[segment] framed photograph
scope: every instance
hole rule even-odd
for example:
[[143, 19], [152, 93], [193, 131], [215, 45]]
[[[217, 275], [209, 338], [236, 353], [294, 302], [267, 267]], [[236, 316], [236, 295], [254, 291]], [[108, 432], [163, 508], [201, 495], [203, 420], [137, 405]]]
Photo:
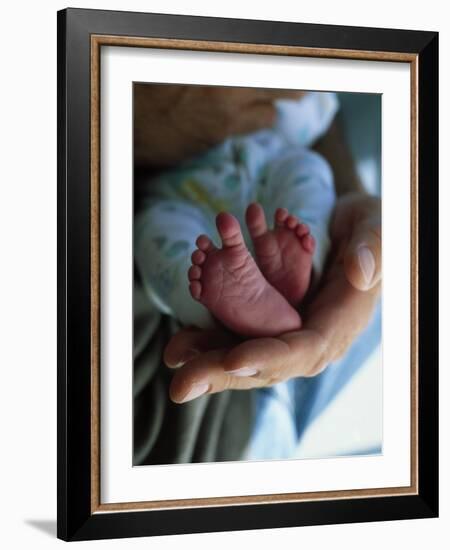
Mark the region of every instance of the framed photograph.
[[76, 9], [58, 11], [58, 538], [78, 540], [434, 517], [438, 516], [438, 34], [433, 32]]

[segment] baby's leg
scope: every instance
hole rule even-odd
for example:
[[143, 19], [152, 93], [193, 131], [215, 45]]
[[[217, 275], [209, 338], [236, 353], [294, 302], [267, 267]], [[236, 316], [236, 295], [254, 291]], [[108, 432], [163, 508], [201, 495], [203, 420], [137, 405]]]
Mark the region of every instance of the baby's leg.
[[[297, 306], [310, 286], [311, 270], [313, 264], [315, 276], [320, 274], [328, 249], [328, 225], [335, 198], [332, 173], [327, 163], [320, 155], [304, 148], [290, 147], [267, 166], [265, 180], [259, 192], [264, 209], [258, 204], [251, 205], [247, 212], [247, 224], [253, 240], [258, 265], [269, 282], [283, 294], [290, 303]], [[274, 220], [274, 228], [269, 231], [265, 218], [264, 212]]]
[[199, 234], [210, 232], [213, 227], [208, 220], [208, 216], [199, 208], [184, 201], [172, 199], [148, 199], [140, 212], [135, 216], [134, 227], [134, 256], [137, 270], [142, 280], [146, 293], [158, 309], [163, 313], [173, 316], [185, 325], [192, 325], [207, 329], [215, 325], [211, 315], [203, 305], [191, 297], [185, 275], [191, 264], [190, 257], [196, 247], [195, 242]]

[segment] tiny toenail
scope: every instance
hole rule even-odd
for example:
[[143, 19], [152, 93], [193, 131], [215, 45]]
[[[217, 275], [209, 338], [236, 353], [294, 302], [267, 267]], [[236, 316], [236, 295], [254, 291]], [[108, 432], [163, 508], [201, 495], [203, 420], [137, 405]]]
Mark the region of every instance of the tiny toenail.
[[248, 377], [253, 376], [258, 373], [258, 369], [257, 369], [253, 367], [243, 367], [238, 369], [227, 371], [226, 370], [227, 374], [232, 374], [233, 376], [242, 377]]
[[207, 383], [201, 383], [197, 384], [193, 384], [190, 389], [187, 393], [183, 398], [181, 402], [182, 403], [184, 403], [192, 400], [197, 398], [206, 393], [209, 389], [209, 384]]
[[375, 259], [373, 254], [370, 249], [366, 246], [362, 244], [357, 250], [358, 261], [363, 275], [366, 286], [368, 286], [372, 280], [375, 272]]

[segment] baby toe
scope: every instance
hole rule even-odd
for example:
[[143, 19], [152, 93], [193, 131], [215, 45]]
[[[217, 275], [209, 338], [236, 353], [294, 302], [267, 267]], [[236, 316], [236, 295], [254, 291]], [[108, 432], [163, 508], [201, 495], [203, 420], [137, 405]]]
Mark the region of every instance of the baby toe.
[[267, 231], [267, 225], [265, 216], [264, 211], [262, 207], [259, 203], [253, 203], [248, 206], [246, 213], [246, 221], [249, 231], [251, 238], [257, 238], [266, 233]]
[[198, 280], [201, 278], [202, 270], [198, 265], [193, 265], [189, 268], [188, 273], [188, 279], [191, 281]]
[[285, 224], [288, 228], [292, 230], [296, 228], [299, 222], [297, 218], [295, 216], [291, 215], [289, 215], [286, 220], [285, 223]]
[[285, 222], [289, 215], [288, 210], [285, 208], [278, 208], [275, 213], [274, 219], [275, 221], [275, 225], [283, 226]]
[[296, 229], [296, 232], [297, 236], [301, 238], [302, 237], [306, 235], [310, 232], [309, 227], [309, 226], [303, 223], [299, 223], [299, 224]]
[[202, 265], [206, 258], [206, 254], [201, 250], [197, 249], [192, 253], [191, 258], [191, 260], [194, 265]]
[[209, 252], [213, 250], [215, 248], [210, 238], [206, 235], [201, 235], [197, 238], [196, 243], [197, 247], [204, 252]]
[[198, 281], [192, 281], [189, 286], [189, 288], [191, 295], [195, 300], [199, 300], [201, 295], [202, 287], [201, 283]]
[[308, 233], [301, 238], [301, 243], [305, 251], [312, 254], [314, 252], [315, 246], [315, 241], [313, 237], [310, 233]]
[[235, 217], [227, 212], [220, 212], [216, 218], [216, 224], [222, 243], [223, 247], [227, 248], [231, 247], [244, 246], [244, 241], [239, 222]]

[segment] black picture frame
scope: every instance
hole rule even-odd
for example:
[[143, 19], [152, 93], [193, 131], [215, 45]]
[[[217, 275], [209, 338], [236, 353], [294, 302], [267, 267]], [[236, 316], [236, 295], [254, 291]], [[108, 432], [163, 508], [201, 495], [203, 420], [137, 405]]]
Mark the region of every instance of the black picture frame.
[[[58, 349], [58, 506], [57, 537], [66, 540], [78, 540], [313, 525], [436, 517], [438, 513], [438, 33], [432, 32], [169, 15], [78, 9], [67, 9], [58, 12]], [[418, 381], [418, 492], [413, 495], [239, 505], [94, 513], [91, 502], [93, 478], [91, 446], [91, 362], [92, 356], [91, 325], [91, 146], [91, 35], [107, 35], [291, 46], [351, 51], [408, 53], [417, 56], [418, 198]]]

